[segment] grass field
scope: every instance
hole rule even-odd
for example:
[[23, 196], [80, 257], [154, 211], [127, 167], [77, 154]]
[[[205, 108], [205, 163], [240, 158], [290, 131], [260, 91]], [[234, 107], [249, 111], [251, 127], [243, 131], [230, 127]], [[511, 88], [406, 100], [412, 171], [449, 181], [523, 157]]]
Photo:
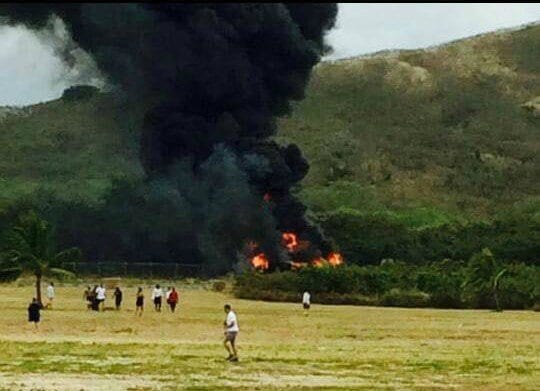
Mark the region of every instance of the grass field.
[[[272, 303], [238, 300], [228, 295], [197, 288], [181, 289], [180, 311], [173, 315], [167, 311], [156, 313], [149, 302], [150, 286], [146, 287], [145, 313], [139, 319], [133, 314], [135, 287], [124, 288], [124, 310], [98, 313], [86, 310], [82, 297], [83, 287], [58, 287], [55, 309], [42, 311], [42, 323], [37, 333], [27, 321], [26, 307], [33, 293], [32, 286], [0, 285], [1, 308], [0, 325], [0, 389], [5, 390], [263, 390], [364, 390], [535, 390], [540, 382], [540, 314], [532, 312], [512, 311], [502, 312], [388, 308], [315, 305], [306, 317], [298, 304]], [[229, 301], [237, 311], [241, 330], [239, 337], [240, 363], [224, 362], [225, 352], [221, 344], [223, 314], [222, 305]]]

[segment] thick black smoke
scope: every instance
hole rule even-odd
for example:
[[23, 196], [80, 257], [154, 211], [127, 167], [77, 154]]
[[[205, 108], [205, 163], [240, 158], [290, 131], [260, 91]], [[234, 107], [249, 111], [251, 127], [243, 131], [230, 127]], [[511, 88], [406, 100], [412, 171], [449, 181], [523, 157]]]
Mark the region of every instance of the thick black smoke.
[[[50, 4], [0, 4], [0, 16], [6, 16], [10, 23], [23, 23], [36, 28], [44, 26], [53, 14], [65, 22], [75, 42], [92, 56], [111, 84], [123, 89], [133, 101], [144, 102], [148, 105], [141, 136], [141, 160], [148, 175], [148, 197], [157, 191], [160, 195], [173, 193], [183, 201], [176, 202], [177, 221], [182, 221], [184, 234], [175, 233], [177, 240], [198, 244], [189, 251], [179, 250], [168, 258], [179, 259], [187, 255], [204, 260], [229, 258], [249, 239], [256, 240], [275, 266], [288, 257], [281, 250], [279, 232], [295, 232], [313, 244], [301, 257], [324, 255], [331, 249], [318, 230], [305, 219], [305, 207], [289, 192], [306, 174], [309, 167], [296, 145], [281, 146], [270, 139], [276, 132], [275, 117], [289, 113], [291, 100], [302, 99], [311, 70], [325, 50], [324, 33], [334, 25], [337, 12], [336, 4]], [[186, 188], [187, 183], [197, 188], [204, 187], [191, 201]], [[222, 183], [216, 186], [216, 173]], [[187, 175], [190, 179], [176, 180]]]

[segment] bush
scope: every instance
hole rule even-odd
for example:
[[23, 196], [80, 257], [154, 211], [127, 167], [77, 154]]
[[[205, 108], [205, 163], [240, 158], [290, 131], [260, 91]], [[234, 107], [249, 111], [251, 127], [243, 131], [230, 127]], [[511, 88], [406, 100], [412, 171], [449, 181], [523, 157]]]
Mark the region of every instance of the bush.
[[501, 278], [498, 289], [498, 292], [501, 308], [506, 309], [525, 309], [533, 307], [535, 303], [540, 299], [540, 269], [522, 264], [506, 265], [506, 274]]
[[419, 270], [416, 278], [417, 284], [417, 288], [422, 291], [429, 293], [430, 297], [430, 305], [439, 308], [464, 308], [464, 303], [461, 296], [462, 290], [462, 286], [464, 279], [464, 269], [462, 263], [450, 260], [444, 260], [444, 261], [423, 267]]
[[[498, 264], [490, 252], [486, 250], [472, 258], [468, 264], [447, 260], [423, 266], [414, 266], [399, 262], [386, 263], [380, 266], [367, 266], [347, 265], [337, 268], [328, 267], [303, 269], [297, 272], [289, 271], [266, 274], [250, 272], [237, 276], [234, 287], [234, 292], [239, 298], [299, 302], [303, 291], [310, 291], [314, 303], [334, 304], [377, 305], [412, 307], [463, 308], [495, 308], [495, 296], [499, 301], [500, 307], [504, 309], [524, 309], [533, 307], [536, 301], [540, 301], [540, 268], [523, 264]], [[503, 269], [503, 274], [496, 278]]]
[[424, 292], [416, 290], [403, 290], [395, 288], [384, 294], [381, 300], [381, 304], [386, 306], [405, 307], [428, 307], [430, 304], [430, 295]]
[[226, 282], [224, 281], [215, 281], [212, 286], [212, 290], [216, 292], [222, 292], [225, 290], [226, 286]]
[[89, 99], [91, 97], [99, 93], [99, 89], [93, 86], [85, 85], [79, 85], [73, 86], [65, 89], [62, 96], [62, 100], [69, 101], [73, 101]]

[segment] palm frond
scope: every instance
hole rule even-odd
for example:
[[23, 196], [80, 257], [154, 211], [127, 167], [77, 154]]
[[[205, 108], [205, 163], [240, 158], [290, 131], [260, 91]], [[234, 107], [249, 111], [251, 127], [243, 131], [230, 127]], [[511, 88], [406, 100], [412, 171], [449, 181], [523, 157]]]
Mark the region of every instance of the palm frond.
[[69, 263], [80, 261], [82, 257], [82, 251], [78, 248], [74, 247], [66, 250], [61, 251], [54, 256], [54, 261], [52, 266], [63, 266]]
[[50, 268], [46, 271], [46, 275], [52, 277], [61, 278], [59, 279], [66, 278], [74, 278], [75, 274], [71, 271], [60, 268]]

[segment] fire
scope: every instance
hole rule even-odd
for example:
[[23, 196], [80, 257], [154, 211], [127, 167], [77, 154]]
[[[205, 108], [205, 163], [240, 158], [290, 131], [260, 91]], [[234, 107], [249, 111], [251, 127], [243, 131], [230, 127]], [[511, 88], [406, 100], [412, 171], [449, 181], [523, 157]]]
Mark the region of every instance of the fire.
[[251, 259], [251, 263], [255, 269], [263, 270], [267, 270], [269, 267], [269, 262], [264, 253], [259, 253], [259, 254], [255, 256]]
[[312, 262], [312, 266], [317, 267], [322, 267], [329, 266], [336, 267], [343, 264], [344, 262], [343, 257], [338, 253], [333, 253], [333, 252], [328, 255], [327, 259], [320, 258], [320, 257], [313, 260]]
[[297, 249], [298, 243], [296, 234], [286, 232], [282, 234], [282, 236], [283, 240], [287, 249], [291, 252], [295, 251]]
[[306, 266], [306, 264], [301, 262], [293, 261], [291, 263], [291, 268], [295, 270], [301, 269], [302, 268]]
[[343, 258], [341, 255], [342, 254], [331, 252], [328, 257], [328, 262], [333, 266], [338, 266], [344, 263]]
[[324, 266], [324, 262], [321, 258], [317, 258], [312, 261], [312, 265], [316, 267], [320, 267]]

